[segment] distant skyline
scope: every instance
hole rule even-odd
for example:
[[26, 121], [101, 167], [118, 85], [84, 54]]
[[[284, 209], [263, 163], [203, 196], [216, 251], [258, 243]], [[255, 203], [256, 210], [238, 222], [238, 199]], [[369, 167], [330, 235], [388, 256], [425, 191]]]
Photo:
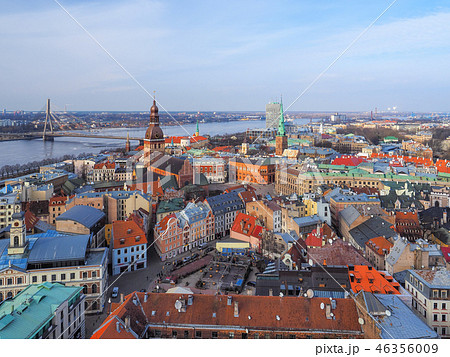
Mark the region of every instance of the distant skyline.
[[[381, 13], [392, 1], [245, 1], [212, 2], [208, 1], [176, 1], [112, 0], [106, 1], [58, 0], [151, 94], [155, 89], [157, 99], [167, 111], [264, 111], [267, 102], [278, 99], [282, 93], [286, 109], [319, 73], [330, 64], [349, 43]], [[448, 1], [400, 0], [292, 107], [291, 111], [366, 111], [396, 107], [398, 111], [427, 112], [450, 112], [450, 5]], [[44, 107], [46, 98], [51, 98], [56, 109], [74, 111], [148, 111], [152, 100], [53, 0], [15, 1], [0, 0], [0, 82], [0, 109], [36, 111]]]

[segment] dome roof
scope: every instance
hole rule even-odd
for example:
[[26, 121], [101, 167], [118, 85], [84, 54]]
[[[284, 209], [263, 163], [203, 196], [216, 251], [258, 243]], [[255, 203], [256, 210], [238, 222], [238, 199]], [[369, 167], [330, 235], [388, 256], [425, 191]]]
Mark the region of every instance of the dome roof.
[[145, 139], [155, 140], [164, 140], [163, 132], [161, 128], [158, 126], [149, 126], [149, 127], [146, 132], [145, 137]]

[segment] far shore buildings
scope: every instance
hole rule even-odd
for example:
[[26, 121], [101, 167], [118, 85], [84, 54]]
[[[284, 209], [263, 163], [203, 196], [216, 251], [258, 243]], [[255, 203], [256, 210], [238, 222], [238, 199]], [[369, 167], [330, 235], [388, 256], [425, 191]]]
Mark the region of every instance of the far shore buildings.
[[12, 299], [4, 302], [0, 306], [0, 339], [81, 339], [85, 338], [85, 296], [82, 292], [83, 288], [74, 286], [65, 286], [59, 283], [43, 282], [45, 283], [30, 285]]

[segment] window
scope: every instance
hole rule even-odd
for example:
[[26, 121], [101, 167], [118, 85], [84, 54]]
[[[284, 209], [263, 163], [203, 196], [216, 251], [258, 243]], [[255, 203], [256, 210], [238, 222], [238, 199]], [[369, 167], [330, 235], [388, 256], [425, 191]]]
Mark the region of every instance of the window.
[[42, 282], [46, 282], [47, 280], [47, 276], [46, 275], [42, 275], [41, 280]]
[[127, 249], [124, 249], [124, 254], [127, 254]]
[[282, 335], [280, 334], [276, 334], [276, 339], [282, 339]]
[[211, 338], [216, 339], [218, 338], [218, 332], [217, 331], [213, 331], [211, 334]]
[[442, 303], [442, 310], [445, 310], [446, 308], [446, 303]]
[[259, 333], [255, 333], [254, 335], [254, 339], [259, 339]]
[[189, 338], [189, 331], [185, 330], [184, 332], [184, 336], [185, 340], [187, 338]]
[[202, 336], [202, 332], [197, 330], [195, 333], [195, 337], [197, 338], [201, 338]]
[[93, 294], [97, 293], [97, 285], [95, 284], [93, 284], [91, 288]]
[[119, 255], [121, 254], [121, 250], [119, 248], [117, 251], [118, 256]]
[[446, 314], [442, 314], [441, 317], [442, 321], [445, 322], [446, 320]]
[[8, 278], [7, 281], [7, 285], [12, 285], [13, 283], [13, 279], [12, 278]]
[[118, 259], [118, 264], [122, 263], [121, 262], [121, 259], [119, 257]]
[[447, 297], [447, 291], [446, 290], [442, 290], [441, 293], [441, 298], [446, 299]]
[[24, 278], [20, 277], [18, 278], [17, 279], [17, 284], [22, 284], [23, 283], [23, 279]]
[[177, 338], [177, 331], [176, 330], [172, 330], [172, 338]]
[[433, 321], [438, 321], [438, 316], [439, 315], [435, 314], [433, 316]]
[[88, 289], [87, 285], [83, 285], [83, 294], [87, 294], [88, 293]]
[[438, 298], [439, 296], [439, 291], [437, 290], [433, 290], [433, 298]]
[[82, 278], [85, 279], [89, 276], [88, 275], [87, 272], [83, 272], [82, 274]]
[[438, 309], [438, 304], [436, 303], [433, 304], [433, 309]]
[[37, 276], [32, 276], [32, 283], [37, 283]]
[[56, 274], [52, 274], [51, 277], [51, 281], [53, 281], [51, 282], [56, 281]]
[[92, 278], [96, 278], [97, 277], [97, 273], [98, 272], [94, 271], [92, 273]]
[[266, 333], [265, 335], [265, 339], [270, 339], [270, 333]]
[[70, 279], [75, 279], [75, 273], [70, 273]]
[[159, 330], [155, 330], [155, 337], [161, 337], [161, 331]]
[[234, 332], [229, 332], [229, 338], [232, 339], [234, 338]]

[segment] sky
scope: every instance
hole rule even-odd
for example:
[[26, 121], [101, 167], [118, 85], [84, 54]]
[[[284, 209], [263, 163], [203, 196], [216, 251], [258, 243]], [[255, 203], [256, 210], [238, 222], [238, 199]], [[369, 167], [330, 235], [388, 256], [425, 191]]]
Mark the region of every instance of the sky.
[[[47, 98], [51, 98], [54, 109], [91, 110], [146, 111], [151, 105], [153, 90], [163, 111], [264, 111], [266, 103], [283, 97], [284, 107], [292, 111], [381, 111], [395, 107], [400, 111], [423, 112], [446, 112], [450, 110], [450, 1], [399, 0], [323, 75], [299, 98], [301, 94], [343, 51], [362, 32], [391, 4], [393, 0], [275, 1], [191, 1], [175, 0], [155, 1], [133, 0], [57, 0], [90, 33], [94, 40], [53, 0], [0, 0], [0, 110], [42, 110]], [[101, 47], [115, 57], [117, 64]]]

